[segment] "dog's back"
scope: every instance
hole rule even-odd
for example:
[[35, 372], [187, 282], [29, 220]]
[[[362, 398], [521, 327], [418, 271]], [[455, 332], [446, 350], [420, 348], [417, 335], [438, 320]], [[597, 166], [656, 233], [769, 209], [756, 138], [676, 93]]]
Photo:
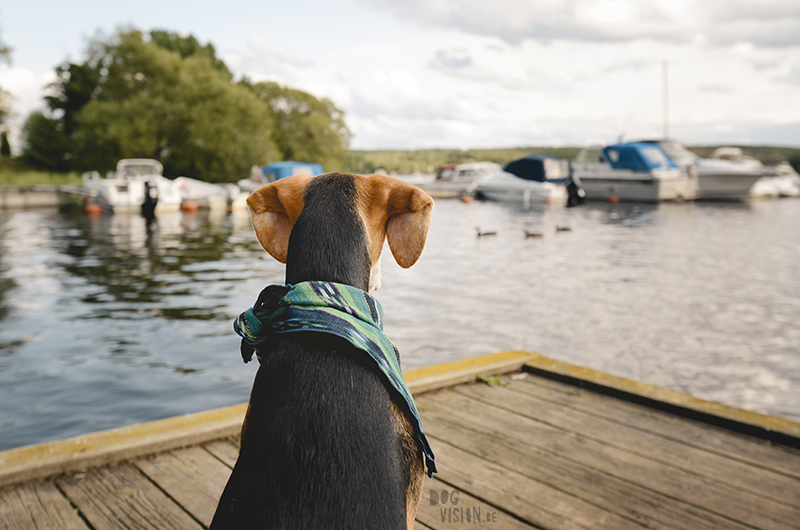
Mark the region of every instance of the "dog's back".
[[[407, 528], [421, 496], [423, 465], [414, 430], [385, 379], [369, 356], [343, 339], [325, 333], [297, 332], [280, 336], [259, 350], [260, 367], [255, 380], [243, 429], [240, 455], [212, 522], [211, 529], [261, 529], [265, 528], [320, 529], [352, 528], [375, 529]], [[293, 223], [286, 253], [287, 283], [294, 284], [315, 280], [342, 283], [367, 291], [374, 272], [374, 245], [358, 201], [363, 200], [352, 175], [330, 174], [309, 182], [303, 193], [304, 207]]]

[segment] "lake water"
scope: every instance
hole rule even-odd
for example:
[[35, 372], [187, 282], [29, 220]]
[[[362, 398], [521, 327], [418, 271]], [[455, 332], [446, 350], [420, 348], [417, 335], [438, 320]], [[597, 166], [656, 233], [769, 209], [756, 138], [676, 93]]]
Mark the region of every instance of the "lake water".
[[[385, 329], [400, 350], [405, 369], [510, 349], [523, 349], [748, 409], [800, 420], [800, 200], [721, 204], [695, 203], [651, 205], [591, 204], [572, 209], [439, 200], [428, 244], [417, 266], [404, 271], [385, 252], [383, 287], [376, 295], [385, 308]], [[283, 282], [283, 267], [259, 248], [246, 212], [162, 215], [150, 229], [140, 217], [119, 215], [91, 218], [48, 210], [5, 211], [0, 217], [0, 450], [247, 401], [257, 365], [242, 364], [231, 320], [251, 305], [264, 285]], [[498, 234], [478, 239], [475, 227]], [[542, 232], [542, 238], [525, 238], [525, 230]]]

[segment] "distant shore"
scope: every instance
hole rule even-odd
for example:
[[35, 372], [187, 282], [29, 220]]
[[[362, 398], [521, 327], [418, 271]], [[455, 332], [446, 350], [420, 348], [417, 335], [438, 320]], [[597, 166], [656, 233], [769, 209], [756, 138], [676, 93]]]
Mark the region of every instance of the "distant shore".
[[[551, 147], [533, 146], [528, 147], [460, 150], [456, 149], [381, 150], [351, 150], [346, 167], [326, 167], [325, 171], [338, 171], [362, 174], [369, 174], [378, 170], [391, 174], [435, 173], [442, 165], [474, 161], [488, 161], [504, 164], [531, 154], [546, 154], [573, 159], [582, 147]], [[80, 173], [75, 171], [62, 173], [36, 170], [18, 160], [0, 159], [0, 185], [26, 186], [39, 185], [77, 185], [81, 183]], [[800, 171], [800, 147], [768, 146], [753, 146], [739, 145], [744, 154], [759, 159], [766, 165], [774, 165], [787, 161]], [[718, 146], [690, 146], [691, 150], [703, 157], [709, 156]], [[248, 175], [232, 175], [223, 181], [234, 182]]]

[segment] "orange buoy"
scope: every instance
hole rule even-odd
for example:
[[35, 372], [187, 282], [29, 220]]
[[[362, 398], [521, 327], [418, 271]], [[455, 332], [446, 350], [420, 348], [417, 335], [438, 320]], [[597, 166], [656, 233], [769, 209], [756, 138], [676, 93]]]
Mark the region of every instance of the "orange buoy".
[[465, 203], [472, 203], [474, 199], [473, 198], [472, 196], [466, 195], [464, 196], [462, 196], [460, 200]]
[[552, 198], [548, 198], [544, 201], [546, 205], [551, 205], [555, 203], [555, 200]]
[[90, 216], [98, 216], [102, 214], [102, 208], [99, 204], [95, 203], [87, 203], [84, 209], [86, 214]]
[[607, 199], [610, 204], [618, 204], [620, 201], [619, 197], [615, 196], [609, 196], [608, 199]]
[[182, 211], [189, 213], [194, 213], [198, 211], [199, 207], [199, 206], [196, 202], [187, 200], [182, 203], [181, 207]]

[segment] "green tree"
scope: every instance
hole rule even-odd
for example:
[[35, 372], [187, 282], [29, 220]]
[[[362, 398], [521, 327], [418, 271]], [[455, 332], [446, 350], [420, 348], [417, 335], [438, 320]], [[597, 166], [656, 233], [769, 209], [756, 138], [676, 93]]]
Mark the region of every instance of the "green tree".
[[7, 158], [11, 158], [11, 151], [7, 133], [5, 130], [0, 133], [0, 156]]
[[119, 158], [140, 157], [160, 159], [168, 176], [185, 175], [212, 181], [231, 180], [245, 176], [253, 164], [265, 164], [280, 156], [272, 140], [273, 118], [269, 108], [245, 87], [233, 84], [229, 71], [214, 62], [213, 48], [198, 46], [192, 53], [189, 38], [172, 38], [165, 31], [146, 41], [137, 30], [120, 31], [110, 39], [99, 39], [90, 44], [86, 60], [79, 64], [68, 63], [59, 68], [54, 97], [47, 99], [53, 117], [37, 116], [28, 128], [26, 158], [36, 155], [43, 162], [55, 163], [48, 147], [41, 144], [47, 133], [56, 138], [61, 131], [68, 140], [57, 144], [68, 151], [62, 158], [76, 169], [112, 169]]
[[187, 58], [193, 56], [205, 56], [216, 69], [227, 74], [231, 80], [233, 77], [227, 66], [222, 60], [217, 57], [215, 47], [211, 44], [201, 45], [199, 41], [192, 35], [184, 36], [164, 30], [153, 30], [149, 32], [151, 40], [160, 47], [167, 50], [179, 53], [182, 58]]
[[327, 98], [319, 99], [310, 94], [300, 90], [282, 86], [273, 82], [261, 82], [253, 84], [244, 79], [240, 84], [248, 87], [263, 101], [270, 106], [276, 125], [271, 136], [280, 152], [282, 160], [295, 160], [321, 163], [327, 171], [339, 171], [347, 169], [349, 142], [351, 135], [344, 121], [344, 113], [340, 110]]
[[[10, 107], [9, 94], [0, 87], [0, 126], [4, 123], [10, 111]], [[11, 49], [0, 40], [0, 63], [4, 62], [10, 65], [10, 59]]]
[[22, 132], [27, 144], [22, 154], [22, 161], [35, 168], [59, 171], [65, 171], [71, 168], [71, 156], [70, 141], [63, 129], [63, 124], [59, 121], [45, 116], [40, 110], [31, 114], [24, 124]]

